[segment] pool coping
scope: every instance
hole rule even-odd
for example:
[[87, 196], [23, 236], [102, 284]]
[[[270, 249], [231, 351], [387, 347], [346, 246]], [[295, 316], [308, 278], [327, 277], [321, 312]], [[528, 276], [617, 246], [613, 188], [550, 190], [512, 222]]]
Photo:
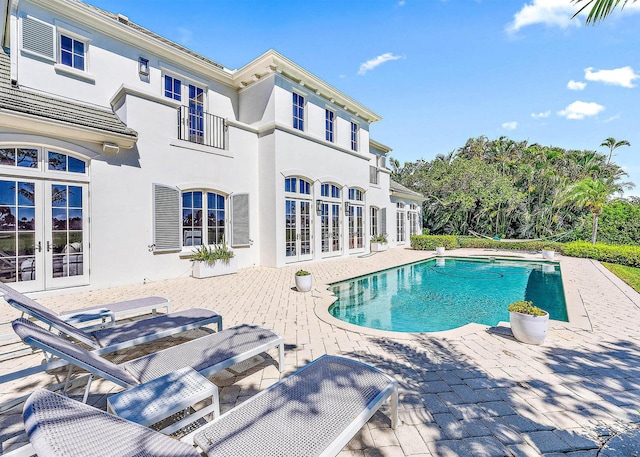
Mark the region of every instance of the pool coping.
[[[319, 319], [328, 324], [348, 331], [379, 338], [388, 338], [410, 340], [427, 336], [446, 338], [457, 338], [498, 327], [510, 327], [509, 322], [500, 322], [495, 326], [474, 323], [470, 323], [454, 329], [434, 332], [402, 332], [374, 329], [353, 324], [343, 321], [331, 315], [328, 309], [338, 299], [329, 289], [334, 283], [352, 280], [372, 273], [368, 273], [364, 275], [361, 274], [327, 284], [318, 284], [313, 291], [314, 305], [314, 312]], [[487, 259], [492, 258], [501, 260], [524, 261], [532, 261], [556, 264], [560, 265], [562, 282], [563, 286], [568, 317], [569, 322], [550, 320], [550, 328], [562, 328], [567, 327], [589, 331], [593, 330], [589, 317], [581, 297], [573, 281], [570, 280], [570, 272], [566, 269], [562, 269], [562, 256], [552, 260], [546, 260], [532, 254], [519, 252], [515, 255], [496, 252], [492, 254], [474, 252], [456, 252], [443, 256], [443, 258], [480, 259]], [[434, 254], [418, 261], [397, 265], [388, 269], [400, 267], [433, 259], [439, 257]]]

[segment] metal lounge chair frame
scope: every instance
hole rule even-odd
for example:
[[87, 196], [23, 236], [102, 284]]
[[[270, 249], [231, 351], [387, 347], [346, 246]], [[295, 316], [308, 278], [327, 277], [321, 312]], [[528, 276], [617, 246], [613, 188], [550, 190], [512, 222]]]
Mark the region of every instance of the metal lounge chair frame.
[[[25, 314], [34, 317], [49, 326], [94, 349], [100, 354], [104, 354], [169, 336], [211, 324], [217, 324], [218, 331], [222, 330], [222, 316], [211, 310], [200, 308], [193, 308], [183, 311], [160, 315], [149, 318], [115, 326], [86, 331], [73, 325], [39, 303], [3, 284], [0, 284], [0, 289], [4, 294], [5, 301]], [[5, 381], [0, 377], [0, 383]]]
[[[117, 319], [126, 316], [138, 313], [150, 312], [155, 316], [158, 310], [164, 308], [166, 314], [171, 313], [171, 305], [169, 300], [163, 297], [155, 296], [149, 296], [140, 298], [117, 302], [86, 307], [79, 309], [65, 311], [57, 314], [60, 319], [73, 324], [83, 323], [98, 320], [102, 323], [89, 327], [83, 327], [83, 330], [87, 331], [92, 328], [104, 327], [106, 325], [114, 325]], [[44, 312], [53, 312], [44, 306], [20, 293], [4, 283], [0, 283], [0, 294], [9, 294], [15, 297], [20, 296], [22, 302], [28, 303], [34, 309], [38, 309]], [[24, 314], [26, 312], [20, 309]]]
[[188, 310], [171, 313], [116, 326], [97, 329], [88, 332], [69, 323], [44, 306], [24, 295], [1, 283], [0, 288], [4, 294], [5, 301], [25, 314], [34, 317], [61, 332], [95, 349], [100, 349], [102, 353], [114, 351], [185, 331], [214, 323], [218, 324], [218, 330], [222, 329], [222, 319], [220, 315], [210, 310], [193, 308]]
[[45, 352], [53, 355], [71, 364], [64, 387], [68, 386], [74, 365], [89, 372], [89, 376], [85, 390], [83, 402], [87, 399], [93, 377], [97, 375], [127, 389], [160, 377], [185, 367], [190, 367], [206, 377], [275, 347], [279, 346], [279, 371], [284, 372], [284, 339], [272, 331], [258, 326], [242, 325], [234, 327], [153, 353], [118, 365], [99, 356], [95, 351], [91, 352], [21, 317], [12, 323], [15, 332], [26, 343]]
[[196, 431], [177, 441], [159, 433], [46, 390], [37, 390], [27, 401], [23, 414], [25, 425], [31, 444], [7, 456], [15, 457], [37, 452], [38, 457], [46, 457], [100, 455], [104, 457], [154, 456], [173, 457], [196, 457], [202, 455], [189, 444], [192, 440], [209, 457], [231, 455], [270, 457], [275, 455], [300, 456], [335, 456], [373, 415], [388, 398], [391, 403], [391, 425], [394, 429], [398, 422], [397, 410], [398, 402], [397, 381], [373, 367], [350, 359], [332, 356], [322, 356]]

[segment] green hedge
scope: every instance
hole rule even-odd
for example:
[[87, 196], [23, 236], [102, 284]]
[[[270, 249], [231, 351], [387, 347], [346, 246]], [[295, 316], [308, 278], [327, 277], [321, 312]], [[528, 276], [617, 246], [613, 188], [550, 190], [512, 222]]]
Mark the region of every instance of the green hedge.
[[640, 247], [627, 245], [610, 245], [599, 243], [594, 245], [586, 241], [576, 241], [565, 243], [551, 243], [547, 241], [503, 242], [482, 238], [464, 236], [442, 235], [412, 235], [411, 240], [411, 248], [418, 250], [433, 250], [440, 245], [448, 249], [463, 248], [496, 249], [506, 250], [537, 251], [544, 249], [553, 249], [567, 256], [596, 259], [595, 260], [634, 267], [640, 267]]
[[457, 241], [457, 237], [453, 235], [411, 235], [411, 248], [418, 250], [435, 250], [436, 247], [444, 247], [448, 249], [452, 249], [460, 247]]
[[528, 251], [539, 251], [543, 249], [552, 249], [559, 250], [560, 244], [543, 241], [515, 242], [504, 242], [482, 238], [465, 236], [443, 235], [413, 235], [411, 238], [411, 245], [413, 249], [420, 250], [434, 250], [438, 246], [443, 246], [450, 249], [459, 248], [499, 249], [523, 250]]
[[563, 243], [561, 246], [560, 252], [565, 255], [569, 256], [595, 259], [600, 261], [635, 267], [640, 267], [640, 247], [627, 245], [610, 245], [599, 243], [593, 245], [589, 242], [583, 241], [573, 241], [575, 242]]

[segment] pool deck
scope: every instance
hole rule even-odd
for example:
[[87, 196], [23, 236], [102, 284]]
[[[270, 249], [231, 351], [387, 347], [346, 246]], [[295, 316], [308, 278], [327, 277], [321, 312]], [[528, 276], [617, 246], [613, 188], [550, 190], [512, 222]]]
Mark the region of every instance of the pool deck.
[[[561, 456], [632, 455], [640, 446], [640, 295], [593, 260], [559, 257], [570, 313], [570, 323], [552, 321], [548, 337], [542, 346], [525, 345], [514, 340], [507, 323], [491, 327], [474, 324], [453, 331], [410, 335], [369, 330], [336, 321], [325, 312], [332, 298], [322, 285], [431, 257], [433, 253], [397, 248], [382, 253], [303, 264], [314, 276], [314, 289], [306, 294], [294, 290], [294, 273], [301, 265], [277, 269], [260, 267], [241, 270], [235, 275], [200, 280], [187, 277], [108, 289], [41, 297], [40, 301], [56, 311], [156, 294], [170, 299], [174, 310], [205, 306], [222, 314], [225, 328], [242, 323], [256, 324], [275, 329], [286, 341], [286, 375], [323, 354], [350, 356], [380, 368], [400, 381], [400, 427], [391, 430], [386, 407], [375, 415], [339, 456]], [[213, 379], [219, 385], [223, 413], [277, 381], [281, 376], [272, 357], [261, 355], [251, 362], [216, 375]], [[18, 446], [26, 440], [20, 415], [15, 410], [0, 415], [0, 449], [4, 452]], [[51, 375], [41, 374], [28, 379], [0, 385], [0, 402], [56, 381]], [[447, 253], [456, 256], [500, 256], [542, 260], [540, 255], [523, 252], [458, 249]], [[116, 355], [117, 360], [132, 358], [197, 335], [193, 332], [180, 338], [171, 338]], [[121, 389], [105, 380], [93, 384], [90, 403], [104, 408], [106, 396]], [[0, 362], [0, 375], [39, 363], [40, 357], [33, 355]], [[5, 304], [0, 305], [0, 322], [18, 317], [18, 313]]]

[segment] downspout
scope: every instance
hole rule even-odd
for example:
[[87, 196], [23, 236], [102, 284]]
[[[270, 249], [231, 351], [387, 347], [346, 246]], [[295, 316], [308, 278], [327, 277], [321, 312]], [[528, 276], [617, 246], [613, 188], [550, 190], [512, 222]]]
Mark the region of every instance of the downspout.
[[18, 8], [19, 0], [10, 0], [9, 15], [10, 25], [9, 23], [10, 31], [9, 45], [10, 49], [10, 77], [12, 86], [18, 86], [18, 52], [19, 48], [18, 37]]

